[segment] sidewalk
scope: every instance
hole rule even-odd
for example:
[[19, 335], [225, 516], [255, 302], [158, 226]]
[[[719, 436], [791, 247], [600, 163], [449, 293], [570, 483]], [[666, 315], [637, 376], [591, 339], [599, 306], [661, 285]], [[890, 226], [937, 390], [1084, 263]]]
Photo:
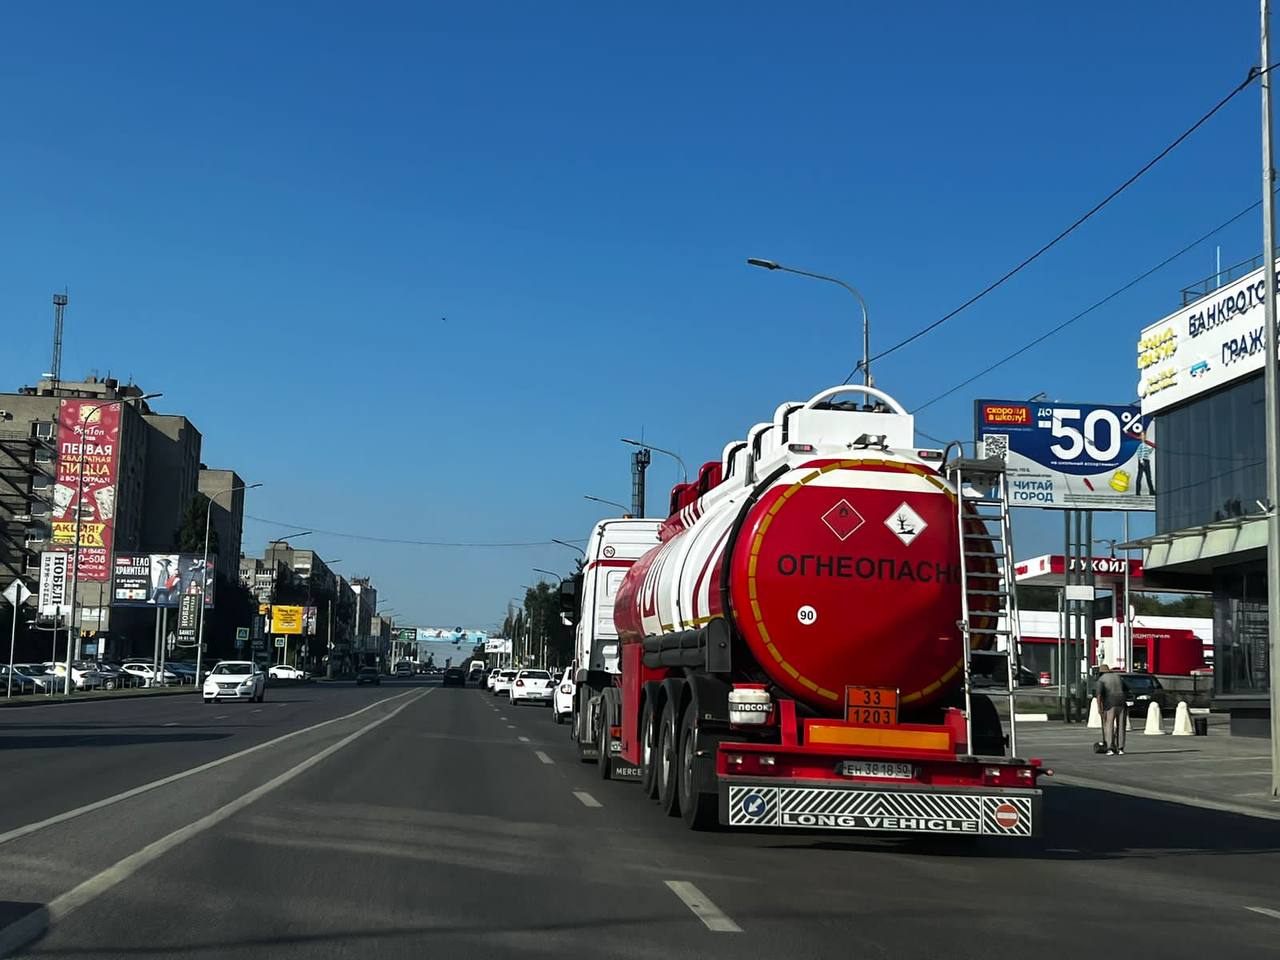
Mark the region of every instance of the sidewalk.
[[[1042, 782], [1049, 790], [1057, 782], [1257, 817], [1280, 820], [1280, 802], [1270, 800], [1271, 771], [1270, 740], [1258, 738], [1231, 738], [1225, 717], [1211, 715], [1208, 737], [1143, 735], [1143, 721], [1132, 717], [1124, 756], [1109, 756], [1092, 753], [1092, 744], [1101, 739], [1101, 730], [1056, 721], [1018, 724], [1018, 752], [1021, 756], [1041, 758], [1056, 775]], [[1166, 718], [1166, 729], [1173, 724]]]
[[4, 687], [0, 684], [0, 709], [7, 708], [30, 707], [63, 703], [89, 702], [118, 699], [167, 696], [186, 694], [190, 695], [196, 692], [191, 684], [177, 686], [147, 688], [149, 687], [118, 689], [110, 691], [100, 690], [75, 692], [69, 695], [63, 694], [26, 694], [9, 697], [4, 697]]

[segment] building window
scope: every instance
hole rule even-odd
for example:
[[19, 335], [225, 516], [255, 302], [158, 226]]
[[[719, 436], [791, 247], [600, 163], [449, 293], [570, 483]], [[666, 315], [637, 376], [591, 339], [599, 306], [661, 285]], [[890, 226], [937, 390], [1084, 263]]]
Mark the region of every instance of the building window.
[[1260, 512], [1256, 502], [1266, 498], [1264, 434], [1264, 389], [1262, 376], [1254, 376], [1157, 416], [1154, 441], [1156, 450], [1156, 532], [1165, 533]]
[[40, 439], [45, 440], [53, 440], [55, 435], [56, 427], [53, 422], [36, 422], [34, 425], [35, 436]]
[[1265, 561], [1216, 570], [1214, 583], [1215, 680], [1218, 694], [1233, 695], [1267, 695], [1269, 660]]

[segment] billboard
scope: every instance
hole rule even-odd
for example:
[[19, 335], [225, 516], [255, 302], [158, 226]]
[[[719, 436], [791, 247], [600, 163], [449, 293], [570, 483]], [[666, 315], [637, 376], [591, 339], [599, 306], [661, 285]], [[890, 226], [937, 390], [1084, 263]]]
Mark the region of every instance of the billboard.
[[178, 617], [177, 639], [180, 644], [195, 641], [197, 636], [199, 616], [199, 606], [200, 602], [198, 594], [184, 594], [181, 598]]
[[53, 543], [66, 549], [76, 546], [76, 524], [79, 517], [78, 580], [101, 583], [109, 580], [119, 462], [120, 408], [117, 402], [102, 403], [96, 400], [64, 399], [60, 401], [57, 437], [58, 448], [52, 509], [51, 538]]
[[281, 635], [299, 635], [303, 634], [304, 608], [300, 606], [272, 605], [271, 610], [271, 626], [270, 633]]
[[417, 628], [398, 628], [396, 631], [396, 640], [402, 643], [414, 643], [417, 638]]
[[1264, 361], [1264, 327], [1265, 277], [1261, 267], [1241, 279], [1224, 286], [1141, 331], [1137, 345], [1138, 393], [1144, 414], [1154, 413], [1263, 369]]
[[448, 628], [418, 627], [416, 631], [416, 641], [420, 643], [428, 643], [461, 645], [466, 644], [470, 646], [485, 642], [489, 637], [486, 631], [468, 629], [460, 627]]
[[498, 638], [491, 638], [485, 641], [484, 650], [485, 654], [510, 654], [512, 651], [512, 645], [510, 640]]
[[60, 610], [68, 607], [69, 556], [65, 552], [55, 551], [44, 551], [41, 555], [41, 569], [38, 590], [38, 602], [39, 614], [43, 616], [56, 616]]
[[215, 564], [213, 560], [205, 561], [200, 554], [129, 554], [114, 556], [113, 564], [112, 604], [118, 606], [141, 606], [179, 608], [182, 596], [204, 594], [205, 608], [213, 608], [214, 602]]
[[1142, 413], [1136, 405], [1102, 405], [992, 400], [978, 400], [975, 404], [975, 435], [981, 455], [1006, 461], [1010, 505], [1066, 509], [1154, 511], [1154, 451], [1156, 443], [1151, 417]]

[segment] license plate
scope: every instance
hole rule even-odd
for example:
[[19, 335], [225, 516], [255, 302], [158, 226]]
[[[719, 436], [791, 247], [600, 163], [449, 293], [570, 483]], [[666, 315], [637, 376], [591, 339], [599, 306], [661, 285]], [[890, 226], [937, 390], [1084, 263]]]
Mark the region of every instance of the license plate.
[[914, 776], [912, 764], [899, 762], [864, 761], [843, 761], [837, 769], [840, 774], [847, 777], [870, 778], [910, 779]]

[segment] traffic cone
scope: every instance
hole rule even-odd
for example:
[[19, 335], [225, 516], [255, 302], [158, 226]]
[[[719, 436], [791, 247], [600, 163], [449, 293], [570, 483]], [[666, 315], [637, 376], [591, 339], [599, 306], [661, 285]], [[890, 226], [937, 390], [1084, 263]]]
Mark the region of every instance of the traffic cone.
[[1192, 725], [1188, 706], [1186, 701], [1179, 701], [1176, 709], [1173, 732], [1171, 733], [1176, 736], [1191, 736], [1195, 734]]
[[1094, 729], [1102, 729], [1102, 720], [1097, 699], [1091, 697], [1089, 714], [1087, 724], [1087, 728]]
[[1163, 735], [1162, 722], [1162, 712], [1157, 702], [1153, 701], [1149, 704], [1144, 735]]

